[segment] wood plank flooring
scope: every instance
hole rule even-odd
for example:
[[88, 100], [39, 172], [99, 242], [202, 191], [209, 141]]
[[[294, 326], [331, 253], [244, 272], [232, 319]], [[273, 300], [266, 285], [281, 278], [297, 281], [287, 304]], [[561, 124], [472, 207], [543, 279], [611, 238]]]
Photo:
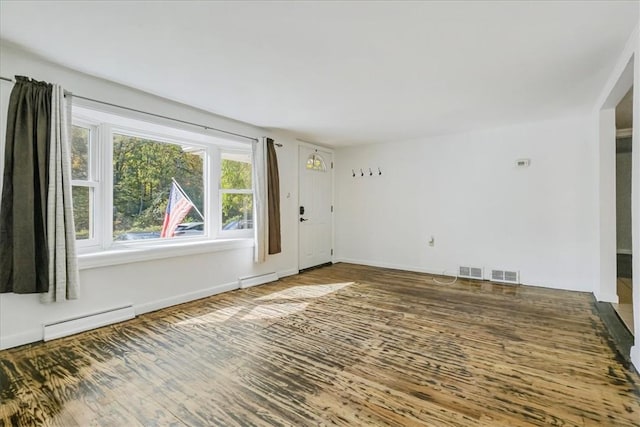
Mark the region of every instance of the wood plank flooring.
[[617, 357], [604, 325], [594, 310], [591, 294], [461, 280], [450, 286], [434, 284], [428, 275], [346, 264], [336, 264], [255, 288], [235, 291], [140, 316], [133, 320], [75, 336], [0, 352], [0, 426], [260, 426], [363, 425], [422, 426], [640, 426], [640, 378]]

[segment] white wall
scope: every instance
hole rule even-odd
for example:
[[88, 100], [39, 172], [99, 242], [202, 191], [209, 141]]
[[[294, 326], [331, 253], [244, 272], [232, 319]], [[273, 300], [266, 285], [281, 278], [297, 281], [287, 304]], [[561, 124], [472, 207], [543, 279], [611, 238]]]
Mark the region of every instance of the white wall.
[[[132, 303], [138, 313], [238, 287], [236, 282], [240, 277], [275, 271], [283, 275], [297, 272], [297, 161], [298, 143], [292, 138], [266, 132], [258, 128], [226, 119], [129, 88], [86, 75], [43, 61], [9, 45], [0, 45], [0, 75], [8, 77], [18, 74], [63, 85], [66, 89], [80, 95], [224, 129], [256, 137], [268, 135], [285, 145], [277, 150], [280, 170], [283, 253], [269, 257], [265, 264], [253, 265], [252, 248], [247, 248], [83, 270], [80, 275], [82, 288], [79, 300], [47, 305], [40, 303], [37, 295], [0, 294], [0, 349], [43, 339], [41, 325]], [[0, 81], [0, 152], [4, 153], [4, 134], [6, 130], [6, 108], [12, 84]], [[5, 162], [0, 158], [0, 175]]]
[[[336, 151], [336, 256], [340, 260], [420, 271], [455, 273], [458, 265], [466, 265], [519, 270], [523, 284], [592, 292], [596, 275], [597, 241], [596, 191], [593, 185], [596, 175], [593, 141], [589, 137], [588, 116], [570, 119], [521, 125], [485, 131], [388, 144], [341, 148]], [[351, 170], [379, 166], [384, 174], [353, 178]], [[531, 167], [517, 170], [514, 162], [520, 158], [531, 158]], [[436, 246], [430, 247], [427, 241], [433, 234]]]

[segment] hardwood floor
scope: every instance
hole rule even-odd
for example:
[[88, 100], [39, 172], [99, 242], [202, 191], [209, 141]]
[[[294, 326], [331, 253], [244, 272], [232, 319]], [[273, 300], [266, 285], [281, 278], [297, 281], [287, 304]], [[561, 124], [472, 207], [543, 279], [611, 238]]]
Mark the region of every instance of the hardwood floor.
[[590, 294], [462, 280], [451, 286], [435, 285], [428, 275], [345, 264], [336, 264], [255, 288], [235, 291], [140, 316], [130, 321], [63, 339], [0, 352], [0, 426], [24, 425], [83, 426], [341, 425], [450, 426], [640, 426], [640, 377], [621, 362], [595, 309]]

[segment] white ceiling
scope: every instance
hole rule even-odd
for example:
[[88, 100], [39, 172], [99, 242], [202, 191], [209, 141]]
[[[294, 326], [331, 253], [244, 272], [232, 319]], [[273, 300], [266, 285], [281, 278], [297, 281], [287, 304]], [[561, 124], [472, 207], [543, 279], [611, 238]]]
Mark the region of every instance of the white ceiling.
[[333, 145], [394, 141], [571, 115], [590, 110], [638, 18], [638, 1], [474, 2], [103, 2], [76, 1], [20, 2], [1, 0], [0, 5], [0, 37], [23, 48], [65, 66], [219, 114], [264, 127], [286, 129], [302, 139]]

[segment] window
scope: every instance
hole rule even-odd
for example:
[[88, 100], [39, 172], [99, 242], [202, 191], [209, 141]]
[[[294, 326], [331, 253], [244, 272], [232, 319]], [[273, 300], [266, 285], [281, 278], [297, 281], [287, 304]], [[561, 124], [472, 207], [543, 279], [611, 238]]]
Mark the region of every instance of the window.
[[95, 241], [95, 223], [94, 212], [96, 207], [97, 167], [95, 160], [96, 149], [95, 136], [96, 132], [94, 127], [86, 123], [78, 123], [72, 127], [71, 141], [72, 161], [71, 165], [72, 171], [72, 192], [76, 238], [84, 245]]
[[306, 164], [306, 168], [310, 170], [313, 170], [322, 172], [326, 172], [326, 165], [323, 158], [318, 154], [316, 153], [312, 153], [308, 158]]
[[[72, 136], [72, 179], [75, 222], [78, 246], [87, 252], [118, 248], [122, 245], [143, 243], [163, 246], [167, 241], [211, 240], [221, 237], [251, 237], [253, 225], [253, 199], [251, 149], [249, 145], [158, 123], [152, 123], [74, 105]], [[179, 192], [180, 204], [187, 213], [176, 223], [167, 221], [172, 232], [162, 234], [171, 188]], [[172, 204], [172, 213], [174, 219], [180, 210]]]
[[249, 153], [233, 152], [221, 152], [221, 158], [220, 191], [220, 207], [222, 231], [240, 230], [253, 229], [253, 201], [252, 178], [251, 157]]
[[[180, 187], [186, 197], [193, 205], [182, 221], [183, 225], [198, 222], [203, 225], [205, 212], [204, 201], [205, 190], [204, 175], [204, 161], [207, 153], [203, 148], [159, 141], [138, 136], [113, 132], [112, 137], [113, 189], [113, 235], [115, 240], [127, 240], [160, 238], [166, 210], [169, 199], [169, 193], [174, 182]], [[172, 234], [166, 238], [190, 235], [191, 234]], [[204, 235], [204, 226], [199, 231]]]

